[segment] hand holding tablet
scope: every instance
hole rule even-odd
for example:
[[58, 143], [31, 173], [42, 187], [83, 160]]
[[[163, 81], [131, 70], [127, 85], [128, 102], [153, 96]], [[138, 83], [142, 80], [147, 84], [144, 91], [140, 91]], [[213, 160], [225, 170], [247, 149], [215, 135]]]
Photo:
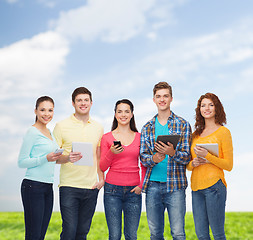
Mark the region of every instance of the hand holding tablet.
[[159, 141], [164, 142], [162, 143], [167, 144], [169, 141], [172, 145], [173, 144], [174, 149], [176, 149], [176, 147], [179, 141], [180, 137], [180, 135], [159, 135], [157, 138], [156, 142], [159, 143]]

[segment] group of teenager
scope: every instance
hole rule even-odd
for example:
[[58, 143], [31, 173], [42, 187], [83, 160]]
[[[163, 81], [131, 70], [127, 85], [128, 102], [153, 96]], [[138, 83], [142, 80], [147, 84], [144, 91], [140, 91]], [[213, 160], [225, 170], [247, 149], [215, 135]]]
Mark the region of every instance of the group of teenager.
[[[110, 132], [103, 134], [103, 126], [90, 117], [90, 110], [93, 102], [91, 92], [85, 87], [76, 88], [72, 94], [72, 104], [74, 108], [74, 114], [64, 120], [57, 123], [52, 133], [46, 126], [52, 120], [54, 112], [54, 102], [52, 98], [44, 96], [37, 99], [35, 110], [36, 119], [34, 124], [29, 128], [24, 138], [18, 161], [19, 168], [28, 168], [21, 185], [21, 193], [24, 210], [26, 240], [43, 240], [51, 217], [53, 206], [53, 191], [54, 167], [56, 163], [61, 164], [59, 189], [62, 223], [61, 240], [82, 240], [87, 238], [96, 206], [99, 189], [104, 188], [104, 207], [106, 220], [109, 232], [108, 240], [120, 240], [122, 233], [122, 212], [124, 224], [124, 235], [126, 240], [136, 240], [141, 212], [142, 201], [141, 192], [145, 193], [147, 219], [150, 232], [150, 240], [157, 240], [164, 239], [164, 213], [167, 208], [172, 237], [177, 240], [186, 239], [185, 230], [186, 197], [185, 192], [187, 186], [186, 169], [191, 170], [192, 208], [197, 238], [205, 240], [210, 239], [209, 227], [215, 240], [226, 239], [224, 227], [227, 186], [224, 176], [224, 170], [230, 171], [233, 166], [233, 149], [230, 131], [225, 127], [226, 117], [223, 106], [218, 97], [212, 93], [206, 93], [199, 98], [196, 109], [195, 131], [192, 133], [190, 124], [185, 120], [171, 111], [171, 103], [173, 99], [171, 86], [166, 82], [158, 82], [153, 89], [153, 101], [157, 107], [158, 113], [142, 127], [141, 133], [137, 131], [134, 115], [134, 107], [131, 101], [127, 99], [123, 99], [116, 102], [114, 110], [114, 118]], [[92, 143], [93, 153], [93, 166], [81, 166], [74, 163], [83, 158], [81, 153], [72, 151], [72, 142], [83, 142]], [[170, 142], [164, 143], [155, 141], [159, 135], [181, 135], [176, 148]], [[202, 147], [195, 145], [203, 143], [217, 143], [219, 150], [218, 157]], [[56, 151], [59, 147], [65, 150], [63, 154]]]

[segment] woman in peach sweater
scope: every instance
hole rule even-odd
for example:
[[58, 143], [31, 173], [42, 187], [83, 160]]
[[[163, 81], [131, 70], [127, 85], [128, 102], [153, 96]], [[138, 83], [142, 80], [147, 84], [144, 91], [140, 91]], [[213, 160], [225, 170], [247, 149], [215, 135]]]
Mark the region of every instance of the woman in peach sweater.
[[[192, 171], [191, 179], [192, 197], [192, 205], [195, 227], [195, 229], [198, 239], [210, 240], [209, 226], [210, 226], [215, 240], [226, 239], [224, 228], [225, 218], [225, 210], [227, 190], [227, 185], [224, 176], [224, 170], [231, 171], [233, 166], [233, 153], [232, 138], [229, 130], [223, 126], [226, 122], [226, 116], [222, 104], [217, 96], [211, 93], [203, 94], [198, 101], [196, 112], [195, 132], [193, 134], [193, 139], [191, 149], [192, 160], [187, 167], [188, 170]], [[213, 155], [204, 148], [196, 145], [197, 144], [203, 144], [205, 143], [217, 143], [218, 145], [219, 152], [218, 156]]]

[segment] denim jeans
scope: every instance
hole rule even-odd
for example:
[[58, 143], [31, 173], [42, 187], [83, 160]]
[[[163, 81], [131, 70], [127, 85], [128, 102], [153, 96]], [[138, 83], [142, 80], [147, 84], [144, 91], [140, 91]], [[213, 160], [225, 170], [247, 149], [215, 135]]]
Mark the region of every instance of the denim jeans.
[[43, 240], [45, 236], [51, 216], [53, 207], [53, 191], [52, 184], [46, 183], [25, 179], [21, 183], [21, 193], [24, 210], [25, 226], [25, 240]]
[[62, 219], [62, 231], [60, 237], [61, 240], [86, 240], [90, 227], [97, 203], [98, 189], [86, 189], [62, 186], [59, 190], [60, 196], [60, 208]]
[[185, 221], [186, 206], [185, 195], [185, 191], [184, 189], [171, 192], [167, 192], [167, 183], [156, 182], [154, 181], [150, 181], [147, 186], [146, 201], [146, 208], [148, 224], [150, 231], [151, 236], [150, 239], [153, 240], [164, 240], [164, 215], [165, 209], [167, 209], [170, 225], [171, 230], [171, 234], [174, 240], [185, 240], [185, 229], [184, 231]]
[[226, 240], [224, 228], [225, 218], [226, 193], [226, 187], [220, 179], [217, 183], [210, 187], [205, 189], [196, 191], [192, 191], [192, 203], [193, 213], [195, 225], [195, 229], [198, 239], [203, 240], [210, 240], [209, 227], [210, 226], [215, 240]]
[[129, 192], [136, 186], [118, 186], [106, 183], [105, 182], [104, 191], [104, 202], [105, 214], [108, 227], [109, 231], [109, 240], [121, 240], [122, 218], [122, 210], [124, 213], [124, 232], [125, 240], [137, 240], [137, 232], [141, 213], [141, 209], [142, 201], [141, 195], [142, 194], [138, 195], [133, 192]]

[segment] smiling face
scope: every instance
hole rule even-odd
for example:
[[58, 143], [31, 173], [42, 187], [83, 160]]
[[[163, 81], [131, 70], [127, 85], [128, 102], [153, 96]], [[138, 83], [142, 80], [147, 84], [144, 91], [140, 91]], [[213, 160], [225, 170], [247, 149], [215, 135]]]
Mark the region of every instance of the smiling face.
[[208, 119], [215, 119], [215, 106], [212, 100], [207, 98], [204, 98], [201, 102], [200, 108], [200, 112], [203, 117], [203, 118]]
[[75, 114], [78, 115], [82, 116], [87, 115], [89, 114], [92, 104], [92, 102], [89, 95], [87, 94], [79, 94], [75, 97], [75, 101], [71, 103], [75, 109]]
[[48, 101], [44, 101], [42, 102], [41, 102], [37, 108], [36, 110], [35, 108], [35, 113], [37, 117], [37, 122], [45, 125], [51, 121], [53, 117], [54, 111], [54, 106], [52, 102]]
[[125, 125], [130, 124], [131, 119], [133, 116], [133, 114], [131, 110], [129, 105], [124, 103], [121, 103], [118, 105], [117, 106], [115, 114], [115, 117], [119, 125]]
[[153, 98], [153, 100], [156, 105], [158, 109], [158, 111], [170, 111], [170, 105], [173, 99], [170, 93], [169, 89], [159, 89], [161, 90], [157, 90]]

